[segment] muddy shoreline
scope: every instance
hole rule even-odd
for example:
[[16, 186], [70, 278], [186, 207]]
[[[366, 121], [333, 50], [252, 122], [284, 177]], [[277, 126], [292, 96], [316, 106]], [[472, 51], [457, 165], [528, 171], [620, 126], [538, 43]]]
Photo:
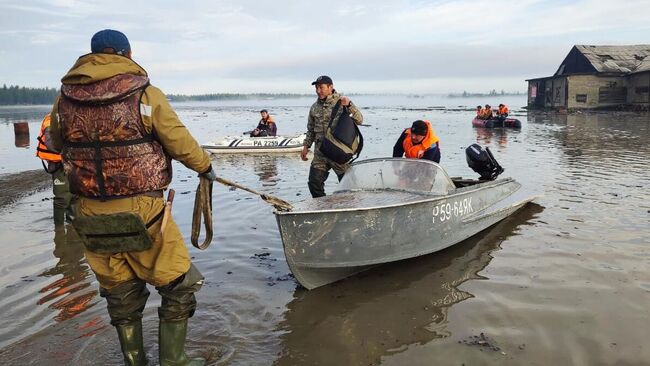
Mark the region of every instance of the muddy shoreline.
[[51, 188], [51, 176], [41, 169], [40, 170], [36, 169], [17, 173], [12, 173], [0, 175], [0, 208], [11, 205], [16, 202], [25, 197], [40, 191]]

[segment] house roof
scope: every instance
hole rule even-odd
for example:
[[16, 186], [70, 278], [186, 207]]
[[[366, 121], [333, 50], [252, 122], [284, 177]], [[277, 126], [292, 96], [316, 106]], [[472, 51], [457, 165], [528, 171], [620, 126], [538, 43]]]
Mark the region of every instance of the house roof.
[[606, 46], [584, 45], [576, 45], [575, 48], [584, 56], [597, 72], [602, 73], [621, 73], [625, 74], [646, 71], [650, 70], [650, 45], [644, 45]]

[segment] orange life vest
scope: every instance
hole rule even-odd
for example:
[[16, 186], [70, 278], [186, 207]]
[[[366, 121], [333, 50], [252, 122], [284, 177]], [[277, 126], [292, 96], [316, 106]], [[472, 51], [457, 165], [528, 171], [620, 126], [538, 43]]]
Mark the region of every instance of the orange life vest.
[[48, 149], [47, 145], [48, 143], [47, 138], [49, 138], [49, 130], [51, 119], [49, 112], [44, 118], [42, 122], [41, 127], [39, 134], [37, 138], [38, 142], [36, 154], [37, 157], [43, 160], [56, 163], [61, 162], [61, 155], [58, 153]]
[[64, 145], [63, 151], [65, 171], [69, 179], [71, 192], [86, 197], [102, 199], [124, 197], [164, 189], [171, 181], [171, 159], [151, 133], [147, 132], [141, 115], [140, 100], [149, 82], [147, 77], [128, 74], [119, 74], [110, 78], [88, 84], [62, 85], [58, 111]]
[[493, 117], [492, 109], [490, 108], [486, 108], [482, 109], [482, 114], [481, 119], [489, 119]]
[[507, 114], [509, 111], [507, 107], [507, 106], [504, 105], [503, 107], [499, 107], [498, 112], [498, 114], [503, 115], [503, 114]]
[[439, 144], [439, 138], [435, 134], [429, 121], [424, 121], [427, 126], [427, 133], [425, 137], [420, 144], [413, 144], [411, 137], [411, 129], [409, 128], [405, 130], [406, 135], [403, 143], [403, 147], [406, 158], [421, 158], [425, 151], [432, 147], [435, 144]]

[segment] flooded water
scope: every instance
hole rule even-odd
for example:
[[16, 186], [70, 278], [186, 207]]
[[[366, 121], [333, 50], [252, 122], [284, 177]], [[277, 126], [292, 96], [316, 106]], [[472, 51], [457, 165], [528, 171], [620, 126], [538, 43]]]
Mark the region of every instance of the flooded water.
[[[215, 185], [214, 208], [215, 239], [207, 251], [190, 250], [196, 264], [207, 280], [198, 296], [199, 308], [190, 322], [188, 350], [206, 355], [214, 365], [466, 365], [489, 364], [553, 365], [650, 364], [650, 173], [650, 118], [648, 114], [614, 113], [557, 114], [524, 112], [525, 96], [496, 99], [450, 99], [435, 97], [357, 96], [352, 99], [362, 109], [367, 126], [362, 128], [366, 141], [362, 158], [389, 156], [400, 131], [416, 119], [430, 119], [442, 142], [442, 164], [451, 176], [476, 177], [465, 163], [464, 148], [475, 141], [490, 147], [508, 175], [520, 182], [526, 193], [543, 196], [500, 223], [449, 249], [431, 255], [382, 266], [340, 282], [309, 291], [297, 287], [285, 261], [273, 209], [255, 196]], [[121, 365], [119, 348], [94, 277], [83, 257], [82, 247], [73, 230], [53, 231], [50, 190], [33, 193], [0, 211], [0, 363], [10, 365]], [[174, 108], [201, 143], [226, 134], [238, 134], [255, 126], [260, 108], [268, 108], [277, 119], [280, 134], [304, 132], [311, 98], [283, 100], [257, 100], [177, 104]], [[309, 165], [296, 155], [214, 157], [218, 175], [293, 202], [309, 197], [306, 183]], [[0, 175], [41, 168], [34, 155], [35, 139], [45, 107], [0, 108]], [[522, 130], [485, 130], [472, 128], [473, 105], [504, 102], [512, 107], [523, 124]], [[172, 187], [177, 191], [173, 214], [188, 242], [197, 175], [176, 163]], [[157, 361], [157, 294], [152, 294], [144, 314], [145, 345], [152, 360]], [[31, 147], [16, 148], [12, 122], [29, 121]], [[333, 173], [325, 188], [330, 193], [337, 185]]]

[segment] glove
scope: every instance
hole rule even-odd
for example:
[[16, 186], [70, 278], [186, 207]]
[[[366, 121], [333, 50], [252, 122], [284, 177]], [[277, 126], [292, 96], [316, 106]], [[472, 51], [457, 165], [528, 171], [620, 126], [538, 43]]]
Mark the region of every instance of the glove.
[[208, 170], [204, 172], [199, 174], [199, 176], [207, 179], [210, 181], [215, 181], [217, 178], [216, 174], [214, 171], [214, 170], [210, 164], [210, 166]]

